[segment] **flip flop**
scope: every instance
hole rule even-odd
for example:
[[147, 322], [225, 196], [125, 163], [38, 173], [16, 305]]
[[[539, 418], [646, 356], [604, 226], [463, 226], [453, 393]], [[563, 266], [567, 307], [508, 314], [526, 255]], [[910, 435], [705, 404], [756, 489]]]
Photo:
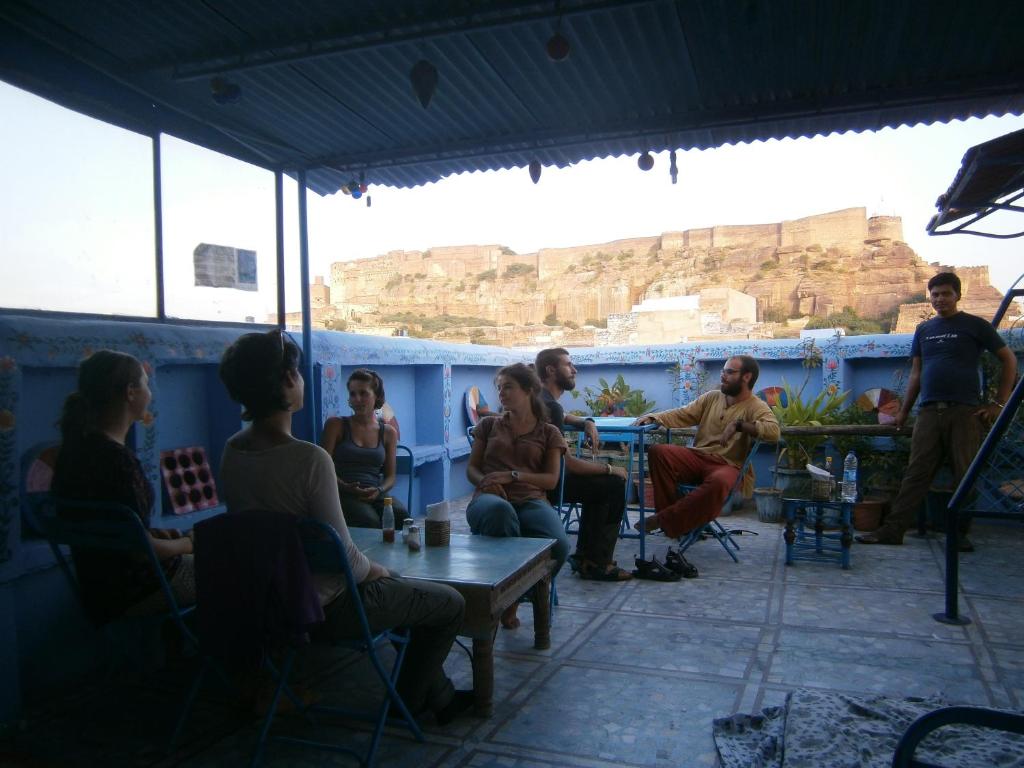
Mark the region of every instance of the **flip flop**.
[[669, 569], [663, 564], [656, 560], [641, 560], [638, 556], [635, 560], [636, 570], [632, 571], [632, 575], [636, 578], [666, 582], [673, 582], [678, 581], [682, 578], [681, 574], [675, 572]]

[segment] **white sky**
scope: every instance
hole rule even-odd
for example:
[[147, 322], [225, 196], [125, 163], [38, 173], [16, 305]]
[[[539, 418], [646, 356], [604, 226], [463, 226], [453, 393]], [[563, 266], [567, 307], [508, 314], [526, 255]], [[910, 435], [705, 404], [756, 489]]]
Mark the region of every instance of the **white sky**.
[[[311, 275], [328, 275], [331, 262], [373, 256], [395, 249], [419, 249], [443, 245], [500, 243], [523, 253], [541, 248], [593, 243], [713, 225], [767, 223], [856, 206], [902, 217], [905, 239], [925, 260], [960, 265], [989, 264], [994, 284], [1003, 291], [1024, 271], [1024, 239], [1001, 241], [966, 236], [928, 237], [923, 229], [934, 211], [934, 199], [949, 186], [968, 147], [1024, 127], [1024, 117], [1007, 117], [857, 134], [769, 142], [678, 153], [679, 184], [670, 184], [667, 154], [656, 156], [653, 171], [640, 172], [635, 157], [590, 161], [565, 169], [546, 168], [535, 186], [525, 169], [460, 175], [414, 190], [375, 188], [368, 173], [373, 206], [340, 194], [325, 198], [309, 193]], [[0, 194], [0, 247], [6, 278], [0, 282], [0, 305], [137, 314], [153, 313], [151, 166], [149, 140], [68, 111], [0, 83], [0, 155], [6, 178]], [[183, 316], [240, 320], [248, 313], [260, 320], [275, 307], [273, 183], [272, 174], [166, 137], [163, 142], [164, 235], [168, 313]], [[192, 250], [200, 241], [257, 250], [259, 257], [260, 294], [192, 287]], [[298, 310], [294, 182], [286, 183], [289, 309]], [[1024, 230], [1023, 217], [1002, 224]]]

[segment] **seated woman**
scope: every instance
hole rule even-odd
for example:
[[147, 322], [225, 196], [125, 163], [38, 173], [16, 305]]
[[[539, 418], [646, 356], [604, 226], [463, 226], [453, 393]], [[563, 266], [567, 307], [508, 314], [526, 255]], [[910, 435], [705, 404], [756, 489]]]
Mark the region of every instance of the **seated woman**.
[[[558, 485], [561, 458], [567, 447], [561, 432], [547, 421], [547, 411], [540, 394], [542, 386], [535, 372], [524, 364], [518, 363], [501, 369], [495, 379], [503, 415], [486, 417], [474, 428], [474, 441], [467, 469], [467, 479], [478, 488], [467, 509], [467, 517], [472, 533], [491, 536], [515, 536], [551, 538], [556, 540], [552, 555], [557, 561], [556, 574], [569, 555], [569, 542], [558, 514], [547, 500], [545, 493]], [[503, 626], [514, 629], [519, 624], [514, 603], [501, 618]]]
[[[395, 484], [397, 434], [394, 428], [378, 420], [375, 411], [383, 406], [385, 401], [384, 385], [380, 376], [371, 370], [359, 368], [352, 373], [347, 382], [349, 404], [354, 414], [350, 417], [331, 417], [326, 421], [320, 444], [333, 458], [344, 517], [348, 525], [356, 527], [380, 528], [384, 499]], [[401, 528], [402, 521], [409, 515], [404, 505], [392, 496], [392, 503], [397, 528]]]
[[[243, 405], [243, 419], [252, 423], [229, 439], [223, 451], [220, 484], [228, 509], [237, 512], [272, 510], [317, 520], [333, 526], [342, 540], [370, 626], [374, 632], [393, 627], [410, 627], [411, 640], [396, 688], [413, 714], [431, 710], [442, 725], [471, 708], [472, 691], [455, 691], [442, 666], [462, 622], [465, 606], [462, 596], [447, 585], [402, 580], [362, 554], [352, 540], [341, 509], [332, 458], [320, 447], [291, 436], [292, 413], [303, 407], [304, 381], [298, 367], [300, 351], [284, 333], [276, 331], [244, 334], [225, 351], [218, 372], [232, 399]], [[342, 574], [314, 574], [314, 578], [326, 615], [323, 631], [337, 639], [361, 636], [354, 605]]]
[[[101, 349], [80, 364], [77, 390], [66, 398], [60, 423], [62, 441], [51, 488], [55, 495], [78, 501], [113, 502], [132, 509], [148, 529], [155, 495], [134, 452], [124, 444], [132, 424], [143, 418], [151, 399], [148, 377], [141, 363], [131, 355]], [[86, 609], [93, 621], [100, 625], [124, 614], [149, 614], [166, 610], [166, 602], [160, 590], [160, 582], [149, 561], [121, 551], [72, 548], [72, 554]], [[151, 543], [178, 604], [185, 607], [196, 600], [191, 538], [174, 531], [150, 530]], [[57, 510], [59, 515], [84, 514], [76, 510]]]

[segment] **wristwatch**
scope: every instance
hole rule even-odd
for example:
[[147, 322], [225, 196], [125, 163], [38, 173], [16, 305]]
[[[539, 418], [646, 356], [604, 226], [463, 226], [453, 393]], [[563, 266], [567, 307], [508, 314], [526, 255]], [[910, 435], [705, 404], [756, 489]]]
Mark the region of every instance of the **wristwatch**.
[[511, 473], [512, 481], [514, 482], [518, 482], [519, 480], [519, 472], [515, 470], [512, 470]]

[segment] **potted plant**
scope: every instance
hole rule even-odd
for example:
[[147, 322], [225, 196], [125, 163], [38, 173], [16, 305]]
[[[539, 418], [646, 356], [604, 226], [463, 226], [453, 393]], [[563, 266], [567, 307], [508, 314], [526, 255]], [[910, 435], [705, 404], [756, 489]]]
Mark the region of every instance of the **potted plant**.
[[640, 389], [631, 389], [620, 373], [611, 386], [603, 377], [598, 380], [600, 388], [585, 387], [585, 402], [594, 416], [629, 416], [638, 417], [652, 411], [656, 404], [654, 401], [647, 401], [644, 397], [644, 391]]
[[[835, 422], [850, 392], [822, 390], [812, 400], [804, 400], [803, 393], [807, 381], [797, 390], [793, 390], [783, 378], [784, 400], [771, 407], [781, 426], [820, 426]], [[784, 491], [784, 495], [790, 496], [809, 492], [809, 477], [805, 465], [812, 462], [815, 452], [828, 440], [825, 435], [792, 436], [786, 436], [780, 441], [774, 470], [775, 486]]]

